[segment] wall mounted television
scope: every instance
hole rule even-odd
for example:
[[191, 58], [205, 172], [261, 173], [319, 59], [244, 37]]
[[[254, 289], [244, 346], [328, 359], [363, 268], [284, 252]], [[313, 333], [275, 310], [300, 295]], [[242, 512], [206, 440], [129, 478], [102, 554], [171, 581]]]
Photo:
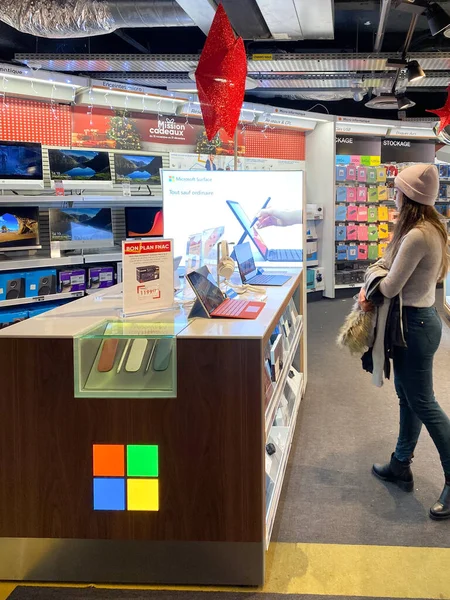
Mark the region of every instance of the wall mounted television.
[[109, 155], [107, 151], [87, 150], [57, 149], [48, 149], [49, 156], [50, 172], [53, 188], [55, 181], [63, 181], [66, 188], [98, 188], [111, 187], [112, 185]]
[[38, 207], [13, 206], [8, 207], [0, 206], [0, 252], [4, 252], [20, 250], [28, 250], [41, 248], [39, 241], [39, 211]]
[[126, 238], [130, 238], [163, 237], [164, 233], [163, 214], [163, 209], [159, 207], [125, 207]]
[[18, 142], [0, 141], [0, 187], [3, 189], [18, 189], [41, 188], [44, 186], [42, 161], [42, 149], [41, 144], [35, 143]]
[[126, 182], [136, 185], [161, 185], [160, 170], [162, 167], [162, 157], [143, 154], [130, 154], [114, 153], [115, 178], [116, 183], [120, 184]]
[[112, 213], [110, 208], [60, 208], [56, 209], [49, 209], [50, 237], [50, 243], [58, 242], [60, 250], [67, 250], [89, 248], [110, 247], [114, 246], [114, 240], [112, 228]]

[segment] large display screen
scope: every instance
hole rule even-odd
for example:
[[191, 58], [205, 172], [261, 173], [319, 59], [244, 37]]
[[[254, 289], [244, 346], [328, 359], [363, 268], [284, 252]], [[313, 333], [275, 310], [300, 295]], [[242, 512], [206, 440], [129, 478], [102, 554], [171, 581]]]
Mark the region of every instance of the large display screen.
[[50, 241], [59, 243], [61, 249], [76, 249], [86, 247], [92, 248], [113, 246], [114, 242], [112, 228], [112, 214], [110, 208], [69, 208], [65, 209], [49, 209], [50, 231]]
[[164, 232], [166, 237], [174, 239], [174, 252], [178, 255], [184, 255], [188, 236], [209, 229], [223, 227], [222, 238], [233, 244], [249, 242], [256, 261], [261, 262], [269, 261], [286, 262], [299, 261], [298, 257], [281, 259], [285, 251], [294, 251], [290, 254], [301, 255], [303, 242], [302, 231], [303, 171], [216, 171], [205, 174], [187, 171], [163, 170]]
[[0, 180], [38, 181], [43, 179], [42, 160], [42, 152], [41, 145], [33, 143], [11, 142], [0, 141]]
[[162, 208], [154, 207], [125, 207], [126, 237], [129, 238], [163, 237], [164, 233], [163, 214]]
[[160, 185], [161, 181], [160, 176], [160, 170], [162, 167], [162, 157], [142, 154], [114, 154], [115, 176], [116, 183], [121, 183], [128, 182], [132, 184]]
[[39, 248], [39, 209], [36, 207], [6, 207], [2, 206], [0, 209], [0, 252], [25, 249]]
[[103, 181], [107, 182], [111, 182], [111, 172], [108, 152], [102, 151], [82, 150], [60, 149], [49, 149], [49, 155], [50, 171], [52, 180], [75, 181], [95, 181], [99, 182]]

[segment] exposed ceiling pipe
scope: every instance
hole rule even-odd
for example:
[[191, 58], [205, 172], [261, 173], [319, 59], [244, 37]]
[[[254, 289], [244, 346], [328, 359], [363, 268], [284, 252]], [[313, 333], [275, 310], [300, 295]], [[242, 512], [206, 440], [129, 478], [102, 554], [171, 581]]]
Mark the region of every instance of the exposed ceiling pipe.
[[87, 37], [110, 33], [120, 28], [147, 27], [164, 27], [195, 26], [195, 24], [175, 0], [107, 0], [103, 1], [93, 0], [1, 0], [0, 19], [21, 32], [41, 37], [54, 38], [75, 37]]
[[417, 23], [419, 15], [417, 13], [413, 13], [412, 15], [410, 24], [405, 41], [402, 52], [403, 55], [406, 55], [409, 49], [413, 36]]
[[[374, 53], [380, 53], [383, 41], [390, 9], [391, 7], [391, 0], [381, 0], [380, 13], [380, 17], [378, 27], [374, 44]], [[369, 99], [373, 93], [373, 88], [369, 88], [368, 91]], [[374, 75], [374, 72], [371, 73]]]
[[374, 53], [379, 53], [381, 50], [390, 9], [391, 7], [391, 0], [381, 0], [380, 17], [374, 45]]

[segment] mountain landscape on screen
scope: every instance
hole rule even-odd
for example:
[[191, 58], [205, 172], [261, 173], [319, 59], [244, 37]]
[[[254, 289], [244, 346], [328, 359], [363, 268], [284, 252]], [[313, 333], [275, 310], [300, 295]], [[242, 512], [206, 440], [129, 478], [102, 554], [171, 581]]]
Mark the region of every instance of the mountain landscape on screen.
[[50, 219], [51, 241], [67, 241], [97, 239], [95, 240], [112, 239], [112, 216], [110, 208], [77, 208], [73, 209], [50, 209]]
[[162, 158], [153, 156], [143, 155], [135, 155], [115, 154], [115, 159], [116, 182], [119, 183], [129, 182], [133, 184], [161, 185], [160, 170], [162, 167]]
[[65, 150], [49, 149], [49, 157], [51, 176], [53, 180], [74, 180], [111, 181], [111, 175], [109, 157], [107, 152], [84, 150]]

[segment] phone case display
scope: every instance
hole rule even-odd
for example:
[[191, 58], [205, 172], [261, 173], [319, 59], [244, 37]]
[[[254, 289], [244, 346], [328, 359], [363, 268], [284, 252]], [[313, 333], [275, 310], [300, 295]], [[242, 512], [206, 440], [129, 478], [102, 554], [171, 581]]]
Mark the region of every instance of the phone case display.
[[387, 177], [386, 173], [386, 169], [384, 166], [380, 166], [376, 168], [376, 178], [377, 182], [386, 182]]
[[384, 221], [388, 221], [389, 214], [388, 212], [388, 208], [385, 206], [379, 206], [378, 209], [377, 213], [378, 215], [378, 221], [382, 222]]
[[348, 260], [348, 246], [344, 244], [340, 244], [337, 248], [337, 260], [340, 261], [344, 261]]
[[368, 246], [365, 244], [360, 244], [358, 247], [358, 260], [368, 260]]
[[348, 187], [347, 190], [347, 202], [351, 203], [357, 201], [357, 188], [353, 187]]
[[368, 219], [368, 210], [367, 206], [360, 206], [358, 207], [357, 216], [357, 221], [360, 222], [366, 223]]
[[145, 398], [172, 397], [176, 396], [176, 334], [184, 327], [173, 323], [141, 323], [133, 321], [107, 321], [74, 339], [75, 397], [96, 397]]
[[358, 231], [359, 227], [355, 225], [351, 225], [347, 226], [347, 232], [346, 239], [350, 241], [353, 241], [358, 239]]
[[378, 186], [378, 200], [379, 202], [388, 200], [388, 188], [385, 186]]
[[336, 181], [342, 181], [342, 182], [347, 180], [347, 170], [345, 166], [336, 166]]
[[335, 218], [337, 222], [344, 221], [347, 219], [347, 206], [345, 205], [339, 205], [337, 206], [336, 207], [335, 214]]
[[368, 256], [369, 260], [373, 260], [374, 261], [378, 260], [378, 244], [370, 244], [368, 250]]
[[337, 241], [345, 241], [346, 239], [346, 226], [340, 226], [336, 227], [336, 234], [335, 236]]
[[368, 201], [369, 203], [374, 202], [378, 202], [378, 188], [376, 187], [370, 187], [368, 190]]
[[366, 225], [359, 225], [358, 228], [358, 240], [361, 242], [368, 241], [368, 226]]
[[364, 166], [358, 166], [357, 169], [357, 181], [360, 182], [366, 182], [367, 180], [367, 168]]
[[358, 186], [357, 191], [357, 201], [360, 202], [366, 202], [367, 200], [367, 188], [362, 186]]
[[376, 183], [377, 181], [377, 172], [376, 168], [372, 167], [368, 167], [367, 172], [367, 182], [370, 183]]
[[[353, 285], [363, 282], [365, 270], [370, 264], [384, 255], [385, 249], [392, 236], [393, 227], [397, 214], [393, 199], [393, 178], [399, 169], [393, 165], [369, 165], [365, 157], [359, 157], [361, 164], [356, 164], [355, 179], [353, 179], [352, 165], [347, 166], [345, 176], [342, 168], [337, 168], [336, 172], [340, 179], [337, 182], [335, 217], [335, 235], [336, 249], [335, 256], [336, 262], [335, 285]], [[340, 190], [345, 188], [345, 195]]]
[[349, 206], [347, 210], [347, 220], [349, 221], [353, 221], [357, 220], [358, 214], [358, 207], [356, 206]]
[[347, 181], [356, 181], [356, 166], [354, 165], [348, 165], [347, 168], [347, 172], [346, 177]]
[[347, 187], [345, 186], [338, 186], [336, 192], [336, 200], [338, 203], [343, 202], [347, 202]]
[[380, 240], [384, 240], [388, 239], [389, 235], [388, 224], [386, 223], [381, 223], [378, 227], [378, 239]]
[[358, 246], [354, 245], [349, 245], [348, 248], [348, 260], [354, 261], [357, 260], [358, 256]]

